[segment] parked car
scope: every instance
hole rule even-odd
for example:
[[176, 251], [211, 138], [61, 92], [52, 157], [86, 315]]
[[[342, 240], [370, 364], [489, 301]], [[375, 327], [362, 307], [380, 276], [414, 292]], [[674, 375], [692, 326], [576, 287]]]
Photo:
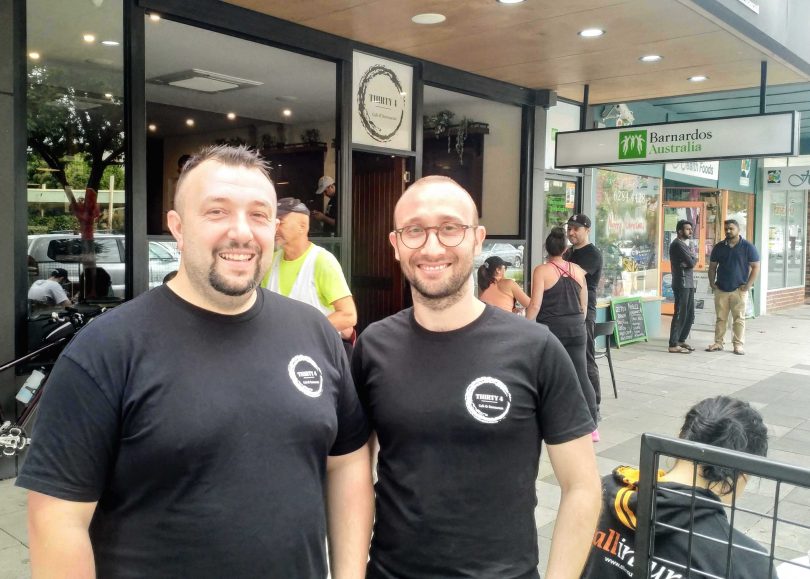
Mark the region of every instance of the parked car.
[[[83, 247], [80, 237], [75, 234], [56, 233], [50, 234], [28, 235], [29, 284], [37, 279], [47, 279], [55, 267], [67, 269], [70, 283], [78, 284], [83, 263], [87, 261], [82, 254]], [[113, 294], [117, 297], [124, 298], [124, 236], [113, 234], [99, 234], [94, 237], [93, 244], [96, 265], [105, 269], [111, 278]], [[179, 256], [171, 242], [149, 240], [149, 288], [160, 285], [165, 275], [179, 268]]]
[[511, 263], [513, 267], [518, 268], [522, 267], [523, 261], [523, 246], [516, 247], [508, 243], [500, 242], [495, 242], [488, 244], [485, 241], [481, 254], [476, 257], [474, 263], [476, 269], [489, 257], [494, 255], [499, 257], [505, 261]]

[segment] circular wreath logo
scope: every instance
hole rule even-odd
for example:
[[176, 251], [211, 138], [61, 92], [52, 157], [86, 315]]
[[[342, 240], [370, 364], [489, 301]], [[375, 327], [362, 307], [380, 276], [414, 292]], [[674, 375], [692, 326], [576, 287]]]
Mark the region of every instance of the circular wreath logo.
[[297, 389], [308, 397], [316, 398], [320, 396], [323, 390], [323, 377], [320, 369], [313, 359], [305, 355], [296, 355], [290, 361], [288, 365], [288, 373], [291, 380]]
[[505, 384], [496, 378], [490, 377], [480, 377], [474, 381], [467, 387], [465, 395], [465, 404], [468, 411], [477, 421], [487, 424], [494, 424], [499, 422], [507, 416], [511, 405], [511, 395]]
[[373, 65], [365, 72], [360, 81], [357, 96], [360, 119], [364, 128], [371, 137], [380, 142], [388, 142], [397, 134], [404, 120], [406, 101], [402, 86], [396, 74], [386, 66], [380, 65]]

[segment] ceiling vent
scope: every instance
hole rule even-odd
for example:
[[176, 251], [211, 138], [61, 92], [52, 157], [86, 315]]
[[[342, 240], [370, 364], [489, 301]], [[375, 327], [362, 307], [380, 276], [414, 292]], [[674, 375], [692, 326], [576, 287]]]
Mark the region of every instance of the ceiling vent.
[[146, 81], [153, 84], [166, 85], [204, 93], [215, 93], [255, 86], [262, 86], [262, 82], [239, 78], [227, 75], [199, 69], [192, 69], [152, 78]]

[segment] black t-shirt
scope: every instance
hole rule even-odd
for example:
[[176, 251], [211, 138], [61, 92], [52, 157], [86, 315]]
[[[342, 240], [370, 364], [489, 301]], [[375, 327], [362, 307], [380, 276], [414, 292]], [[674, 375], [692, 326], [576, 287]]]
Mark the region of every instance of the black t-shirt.
[[543, 326], [487, 305], [483, 314], [467, 327], [447, 332], [430, 332], [417, 324], [411, 308], [372, 325], [360, 335], [351, 364], [360, 396], [380, 443], [376, 492], [376, 518], [367, 578], [430, 579], [470, 577], [508, 579], [537, 578], [538, 548], [534, 511], [537, 501], [535, 484], [543, 439], [550, 444], [564, 443], [589, 433], [594, 429], [572, 362], [560, 342]]
[[600, 251], [594, 244], [590, 243], [579, 249], [569, 248], [563, 256], [565, 260], [579, 265], [586, 273], [585, 279], [588, 290], [588, 306], [587, 319], [594, 320], [596, 312], [597, 292], [598, 285], [602, 275], [603, 259]]
[[222, 578], [276, 577], [309, 579], [326, 576], [324, 480], [326, 456], [350, 453], [365, 444], [369, 434], [339, 337], [323, 315], [312, 307], [260, 289], [254, 307], [241, 315], [227, 316], [196, 308], [162, 286], [99, 317], [80, 332], [58, 360], [42, 400], [30, 451], [17, 482], [19, 486], [71, 501], [99, 501], [90, 529], [98, 577]]

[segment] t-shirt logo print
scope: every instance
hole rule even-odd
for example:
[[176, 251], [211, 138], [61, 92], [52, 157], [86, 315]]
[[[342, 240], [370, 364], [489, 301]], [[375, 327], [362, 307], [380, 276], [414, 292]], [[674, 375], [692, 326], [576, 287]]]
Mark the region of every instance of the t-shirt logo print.
[[465, 398], [465, 404], [468, 412], [478, 421], [487, 424], [494, 424], [499, 422], [507, 416], [511, 405], [511, 395], [505, 384], [497, 378], [489, 377], [480, 377], [472, 382], [466, 389]]
[[313, 359], [305, 355], [296, 355], [290, 361], [288, 365], [288, 373], [292, 382], [299, 391], [309, 397], [316, 398], [320, 396], [323, 390], [323, 376], [320, 369]]

